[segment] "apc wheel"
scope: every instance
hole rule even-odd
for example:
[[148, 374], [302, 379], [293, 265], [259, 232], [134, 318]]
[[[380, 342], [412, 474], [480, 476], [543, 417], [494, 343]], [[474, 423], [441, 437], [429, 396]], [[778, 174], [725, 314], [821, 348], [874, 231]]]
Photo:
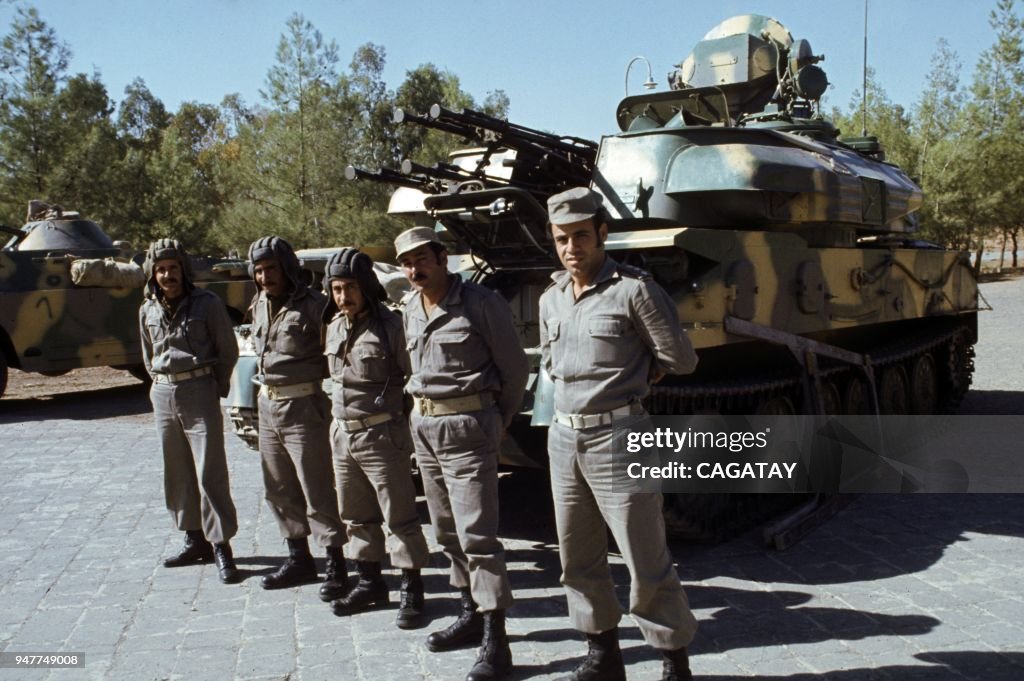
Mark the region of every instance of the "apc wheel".
[[930, 353], [925, 353], [916, 359], [913, 365], [910, 381], [910, 403], [913, 414], [923, 415], [935, 413], [938, 401], [938, 375], [935, 361]]
[[755, 414], [760, 415], [778, 415], [782, 416], [795, 414], [796, 411], [791, 400], [784, 396], [772, 396], [760, 402], [755, 410]]
[[8, 368], [6, 358], [2, 351], [0, 351], [0, 397], [2, 397], [6, 389], [8, 378]]
[[862, 415], [869, 415], [873, 413], [872, 403], [868, 384], [866, 380], [860, 376], [854, 375], [848, 380], [843, 393], [842, 402], [842, 413], [855, 416]]
[[884, 370], [878, 387], [879, 391], [879, 409], [881, 414], [910, 414], [910, 404], [907, 375], [901, 366], [890, 366]]

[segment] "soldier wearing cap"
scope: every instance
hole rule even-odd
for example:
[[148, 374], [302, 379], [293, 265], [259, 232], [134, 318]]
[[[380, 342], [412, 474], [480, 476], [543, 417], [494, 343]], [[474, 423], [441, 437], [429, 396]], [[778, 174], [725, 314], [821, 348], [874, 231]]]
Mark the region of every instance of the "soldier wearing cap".
[[555, 417], [548, 438], [552, 488], [564, 584], [573, 626], [588, 637], [589, 654], [565, 681], [618, 681], [626, 678], [616, 630], [621, 614], [607, 562], [606, 525], [619, 546], [631, 576], [629, 610], [648, 644], [662, 652], [665, 681], [691, 679], [686, 650], [697, 627], [666, 546], [661, 494], [613, 491], [613, 427], [643, 428], [650, 421], [641, 404], [651, 385], [668, 373], [690, 373], [696, 367], [696, 356], [681, 327], [671, 298], [645, 271], [616, 263], [602, 248], [609, 232], [600, 195], [582, 186], [551, 197], [547, 204], [556, 252], [565, 270], [554, 272], [553, 282], [540, 298], [542, 363], [554, 382]]
[[404, 326], [412, 371], [405, 390], [415, 398], [411, 424], [416, 456], [437, 541], [451, 560], [451, 584], [461, 591], [462, 613], [454, 624], [427, 637], [428, 648], [436, 652], [483, 641], [480, 654], [466, 680], [473, 681], [503, 679], [513, 665], [505, 631], [505, 610], [513, 603], [502, 546], [497, 537], [498, 519], [497, 465], [499, 444], [504, 430], [521, 407], [529, 369], [507, 302], [496, 293], [447, 271], [447, 251], [432, 228], [418, 226], [399, 235], [395, 242], [398, 261], [414, 289], [404, 308]]
[[224, 444], [223, 421], [218, 397], [227, 395], [238, 351], [232, 324], [222, 301], [213, 293], [193, 286], [191, 265], [184, 248], [174, 239], [161, 239], [151, 243], [143, 265], [147, 281], [145, 299], [140, 309], [140, 333], [144, 366], [153, 379], [150, 395], [163, 452], [166, 505], [178, 529], [185, 531], [185, 544], [179, 554], [164, 561], [166, 568], [216, 561], [222, 583], [233, 583], [240, 580], [229, 542], [238, 529], [236, 510], [231, 497]]
[[349, 615], [388, 603], [388, 588], [381, 576], [381, 564], [385, 554], [385, 538], [382, 526], [385, 519], [392, 534], [390, 556], [392, 566], [402, 569], [398, 628], [409, 629], [423, 624], [424, 592], [420, 571], [427, 563], [429, 552], [419, 523], [410, 460], [413, 448], [404, 406], [403, 386], [410, 370], [401, 318], [381, 303], [386, 296], [375, 274], [371, 257], [354, 248], [346, 248], [332, 255], [325, 268], [324, 287], [329, 299], [323, 318], [328, 321], [325, 351], [334, 385], [331, 436], [341, 517], [347, 528], [349, 557], [355, 560], [360, 581], [349, 592], [338, 592], [331, 606], [336, 615]]
[[264, 237], [252, 243], [249, 250], [250, 272], [260, 289], [249, 308], [262, 385], [259, 392], [259, 442], [266, 501], [289, 547], [289, 556], [277, 571], [262, 578], [261, 585], [266, 589], [284, 588], [318, 580], [317, 570], [308, 546], [309, 534], [327, 551], [326, 577], [319, 596], [328, 601], [348, 582], [341, 548], [347, 539], [338, 511], [337, 497], [333, 482], [329, 435], [330, 407], [321, 386], [327, 371], [323, 354], [323, 313], [326, 302], [324, 295], [301, 282], [299, 262], [289, 243], [278, 237]]

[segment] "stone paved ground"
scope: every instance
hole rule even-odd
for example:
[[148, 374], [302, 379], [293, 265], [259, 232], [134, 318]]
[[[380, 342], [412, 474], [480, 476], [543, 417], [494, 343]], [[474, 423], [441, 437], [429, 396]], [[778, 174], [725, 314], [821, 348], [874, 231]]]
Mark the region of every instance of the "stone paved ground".
[[[371, 680], [462, 679], [476, 655], [473, 650], [431, 655], [422, 644], [426, 631], [402, 632], [393, 627], [394, 608], [343, 619], [335, 618], [317, 598], [315, 585], [272, 593], [260, 590], [257, 577], [277, 566], [285, 549], [262, 502], [258, 457], [228, 437], [232, 483], [242, 525], [233, 547], [247, 579], [240, 585], [221, 585], [212, 566], [166, 570], [159, 561], [178, 547], [181, 534], [171, 531], [163, 505], [159, 455], [143, 388], [124, 386], [50, 399], [4, 401], [0, 407], [0, 648], [9, 651], [78, 651], [86, 654], [85, 670], [0, 670], [0, 679], [212, 679]], [[673, 551], [701, 627], [692, 649], [692, 665], [699, 678], [827, 679], [1023, 679], [1024, 671], [1024, 495], [862, 496], [792, 549], [780, 553], [762, 547], [757, 531], [718, 546], [675, 545]], [[503, 527], [517, 601], [508, 619], [518, 679], [548, 679], [570, 670], [584, 646], [568, 627], [551, 527], [550, 500], [543, 476], [518, 472], [502, 478]], [[1003, 313], [983, 317], [977, 391], [964, 406], [969, 413], [1024, 413], [1020, 374], [1021, 342], [1011, 337], [1004, 315], [1024, 291], [1024, 280], [987, 286]], [[659, 663], [627, 619], [621, 634], [631, 680], [659, 678]], [[456, 608], [437, 549], [426, 580], [433, 625], [445, 625]], [[619, 583], [625, 583], [625, 568], [613, 561]]]

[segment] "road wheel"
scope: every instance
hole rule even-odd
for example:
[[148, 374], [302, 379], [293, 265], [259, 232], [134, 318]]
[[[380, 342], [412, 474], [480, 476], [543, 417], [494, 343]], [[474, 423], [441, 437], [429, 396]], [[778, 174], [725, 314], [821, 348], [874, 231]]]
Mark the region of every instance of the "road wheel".
[[912, 413], [922, 415], [935, 413], [938, 400], [938, 377], [935, 360], [930, 353], [925, 353], [915, 360], [911, 374], [910, 385]]
[[884, 370], [878, 387], [879, 391], [879, 409], [881, 414], [910, 414], [908, 382], [906, 374], [902, 366], [889, 366]]
[[855, 416], [862, 415], [869, 415], [873, 413], [873, 409], [867, 381], [862, 377], [858, 375], [853, 375], [847, 382], [843, 393], [842, 404], [842, 413]]
[[6, 389], [8, 378], [8, 368], [6, 358], [3, 352], [0, 350], [0, 397], [2, 397]]
[[761, 401], [754, 412], [758, 415], [792, 415], [796, 413], [793, 403], [788, 397], [779, 395], [767, 398]]
[[842, 398], [835, 382], [831, 380], [827, 380], [820, 383], [821, 396], [825, 415], [838, 415], [843, 413], [843, 407]]

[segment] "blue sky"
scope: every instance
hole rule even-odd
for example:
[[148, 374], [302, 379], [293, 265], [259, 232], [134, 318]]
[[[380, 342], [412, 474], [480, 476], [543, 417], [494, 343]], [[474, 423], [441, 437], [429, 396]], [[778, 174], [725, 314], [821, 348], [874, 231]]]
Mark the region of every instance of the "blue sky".
[[[504, 89], [511, 99], [511, 118], [522, 125], [596, 139], [615, 130], [614, 108], [624, 94], [624, 69], [631, 58], [640, 54], [650, 59], [659, 90], [665, 89], [665, 75], [713, 25], [734, 14], [759, 13], [779, 19], [796, 37], [809, 39], [815, 54], [825, 53], [824, 67], [832, 84], [826, 102], [845, 107], [861, 82], [863, 0], [820, 0], [816, 2], [719, 0], [713, 3], [652, 0], [643, 3], [538, 1], [498, 2], [447, 0], [440, 2], [313, 0], [291, 3], [267, 0], [38, 0], [32, 4], [73, 51], [72, 72], [98, 70], [113, 100], [121, 100], [126, 85], [138, 76], [173, 111], [185, 100], [218, 104], [225, 94], [239, 92], [247, 102], [257, 102], [287, 17], [297, 10], [338, 46], [345, 66], [358, 46], [370, 40], [387, 48], [388, 65], [385, 74], [390, 89], [399, 86], [407, 70], [429, 61], [458, 75], [464, 88], [480, 101], [491, 89]], [[995, 41], [987, 17], [996, 0], [869, 0], [869, 61], [891, 100], [909, 107], [919, 98], [939, 37], [947, 38], [963, 64], [962, 82], [968, 83], [980, 53]], [[7, 34], [16, 2], [0, 0], [0, 30]], [[638, 62], [630, 74], [631, 94], [639, 93], [647, 70]]]

